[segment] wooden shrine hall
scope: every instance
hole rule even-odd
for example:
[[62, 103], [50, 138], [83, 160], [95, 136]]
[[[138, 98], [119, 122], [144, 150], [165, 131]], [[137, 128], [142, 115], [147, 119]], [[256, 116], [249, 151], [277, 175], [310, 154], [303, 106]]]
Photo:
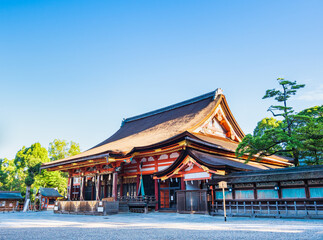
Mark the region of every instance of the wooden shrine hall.
[[[290, 159], [274, 156], [263, 158], [259, 161], [252, 160], [245, 164], [246, 155], [243, 159], [236, 159], [235, 151], [244, 134], [231, 112], [221, 88], [209, 93], [163, 108], [123, 120], [120, 129], [112, 136], [88, 150], [75, 156], [43, 164], [42, 169], [67, 172], [69, 176], [68, 187], [68, 201], [57, 201], [55, 208], [55, 212], [70, 212], [99, 214], [123, 211], [141, 211], [151, 209], [162, 211], [178, 211], [180, 204], [188, 205], [197, 204], [199, 209], [190, 212], [208, 212], [210, 197], [209, 191], [213, 189], [210, 183], [216, 179], [238, 172], [248, 172], [289, 167], [294, 165]], [[179, 199], [178, 194], [183, 193], [196, 196], [183, 203], [183, 198]]]

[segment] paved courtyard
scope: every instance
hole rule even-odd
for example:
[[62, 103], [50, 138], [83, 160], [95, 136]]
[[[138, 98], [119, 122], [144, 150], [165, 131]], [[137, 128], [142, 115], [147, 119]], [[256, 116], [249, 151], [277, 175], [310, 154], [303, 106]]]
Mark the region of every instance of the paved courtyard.
[[255, 239], [259, 240], [266, 239], [323, 239], [323, 220], [273, 219], [229, 218], [228, 222], [224, 222], [222, 217], [213, 217], [205, 215], [183, 215], [172, 213], [155, 213], [143, 214], [129, 213], [107, 216], [62, 215], [55, 214], [49, 211], [47, 212], [11, 213], [0, 213], [0, 239], [106, 239], [185, 239], [189, 240], [194, 239]]

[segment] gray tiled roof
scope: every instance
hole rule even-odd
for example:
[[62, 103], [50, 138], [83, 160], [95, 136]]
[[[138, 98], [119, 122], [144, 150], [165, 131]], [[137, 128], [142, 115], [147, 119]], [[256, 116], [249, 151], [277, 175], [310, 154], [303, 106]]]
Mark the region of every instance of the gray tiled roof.
[[20, 192], [16, 192], [2, 191], [4, 192], [0, 192], [0, 199], [23, 199], [23, 197], [22, 197]]
[[39, 192], [42, 196], [49, 197], [63, 197], [63, 196], [59, 194], [57, 190], [53, 188], [41, 188], [40, 187]]

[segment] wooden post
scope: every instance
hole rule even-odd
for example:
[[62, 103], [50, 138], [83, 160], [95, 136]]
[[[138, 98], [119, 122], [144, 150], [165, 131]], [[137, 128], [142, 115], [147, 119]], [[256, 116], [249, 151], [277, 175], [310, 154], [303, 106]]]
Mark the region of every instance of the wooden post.
[[107, 196], [107, 182], [106, 175], [103, 176], [104, 186], [103, 184], [104, 188], [103, 186], [103, 190], [104, 194], [103, 192], [103, 198], [106, 198]]
[[219, 187], [222, 188], [223, 196], [223, 203], [224, 217], [224, 221], [225, 221], [227, 220], [226, 213], [225, 196], [225, 192], [224, 189], [227, 188], [227, 182], [223, 181], [222, 181], [220, 182], [219, 183]]
[[244, 214], [246, 214], [246, 206], [245, 201], [243, 202]]
[[214, 199], [215, 201], [214, 197], [214, 193], [213, 186], [210, 186], [211, 194], [211, 209], [214, 213]]
[[308, 215], [308, 211], [306, 203], [306, 201], [304, 201], [304, 206], [306, 215]]
[[223, 202], [224, 216], [224, 221], [226, 221], [226, 211], [225, 198], [225, 193], [224, 188], [222, 188], [223, 192]]
[[305, 185], [305, 190], [306, 198], [309, 199], [310, 199], [310, 193], [308, 184], [308, 180], [306, 180], [304, 181]]
[[122, 198], [123, 194], [123, 177], [121, 177], [120, 190], [120, 198]]
[[231, 200], [229, 203], [230, 213], [231, 218], [232, 216], [232, 211]]
[[156, 202], [155, 211], [158, 211], [158, 208], [159, 196], [158, 181], [157, 179], [154, 180], [155, 188], [155, 198]]
[[113, 197], [116, 202], [117, 200], [117, 185], [118, 177], [118, 173], [113, 173], [113, 184], [112, 193], [112, 197]]
[[296, 202], [295, 200], [294, 202], [294, 206], [295, 214], [298, 215], [297, 207]]

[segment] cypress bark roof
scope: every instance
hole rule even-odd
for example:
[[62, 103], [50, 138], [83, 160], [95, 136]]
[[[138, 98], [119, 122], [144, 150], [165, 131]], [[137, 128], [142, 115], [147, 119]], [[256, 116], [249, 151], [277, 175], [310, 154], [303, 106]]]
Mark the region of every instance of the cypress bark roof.
[[[181, 136], [186, 135], [192, 136], [196, 139], [201, 139], [204, 144], [213, 144], [217, 148], [227, 151], [234, 152], [238, 146], [238, 142], [229, 139], [225, 137], [209, 136], [192, 131], [206, 121], [220, 104], [233, 129], [240, 139], [244, 138], [244, 133], [238, 125], [233, 116], [228, 106], [224, 96], [221, 90], [216, 90], [211, 92], [173, 105], [140, 115], [123, 120], [121, 127], [115, 134], [88, 150], [77, 155], [67, 158], [42, 164], [42, 169], [65, 164], [87, 160], [106, 157], [110, 154], [115, 154], [119, 156], [124, 156], [139, 149], [146, 148], [170, 141]], [[278, 160], [287, 160], [279, 157], [272, 157]]]
[[44, 163], [42, 168], [46, 168], [46, 165], [67, 161], [75, 159], [79, 159], [106, 153], [117, 153], [126, 154], [136, 147], [141, 147], [150, 145], [164, 141], [186, 131], [202, 121], [212, 110], [221, 99], [221, 94], [216, 95], [216, 91], [211, 92], [189, 100], [147, 113], [130, 118], [124, 120], [120, 129], [110, 137], [87, 151], [71, 157], [47, 163]]

